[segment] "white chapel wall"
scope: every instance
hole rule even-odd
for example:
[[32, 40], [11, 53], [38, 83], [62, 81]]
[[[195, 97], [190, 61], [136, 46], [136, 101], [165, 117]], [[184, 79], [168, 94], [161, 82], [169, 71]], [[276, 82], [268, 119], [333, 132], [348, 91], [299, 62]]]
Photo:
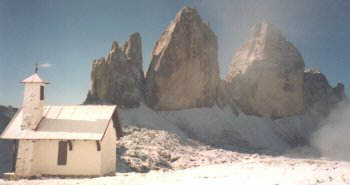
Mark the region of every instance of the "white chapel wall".
[[26, 83], [25, 86], [23, 104], [23, 118], [25, 122], [24, 122], [27, 126], [27, 128], [35, 129], [37, 123], [41, 120], [43, 112], [43, 102], [40, 98], [40, 84], [34, 83]]
[[106, 174], [117, 171], [116, 170], [116, 135], [115, 130], [113, 126], [113, 122], [112, 119], [108, 125], [108, 128], [105, 134], [104, 138], [101, 143], [102, 159], [101, 167], [102, 173], [102, 174]]
[[96, 145], [96, 141], [84, 141], [80, 140], [76, 141], [72, 141], [73, 146], [73, 150], [68, 149], [67, 158], [67, 165], [57, 165], [58, 155], [58, 140], [42, 140], [36, 142], [35, 147], [36, 149], [34, 154], [36, 159], [35, 166], [37, 173], [49, 175], [100, 175], [101, 169], [101, 151], [97, 151]]
[[15, 173], [20, 176], [31, 176], [35, 175], [35, 154], [34, 150], [35, 145], [32, 140], [20, 140], [16, 158], [16, 169]]

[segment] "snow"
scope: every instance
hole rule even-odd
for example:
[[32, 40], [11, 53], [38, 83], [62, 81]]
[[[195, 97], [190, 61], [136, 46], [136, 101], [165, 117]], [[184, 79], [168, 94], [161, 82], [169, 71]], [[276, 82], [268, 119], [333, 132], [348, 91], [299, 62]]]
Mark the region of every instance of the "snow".
[[[307, 140], [318, 123], [317, 115], [311, 112], [302, 115], [275, 120], [246, 115], [242, 113], [234, 114], [229, 108], [221, 109], [216, 106], [209, 108], [200, 108], [176, 111], [162, 111], [156, 112], [143, 105], [135, 109], [120, 109], [120, 120], [124, 126], [137, 126], [141, 128], [137, 130], [133, 130], [126, 136], [121, 144], [125, 149], [124, 157], [132, 162], [139, 156], [155, 161], [161, 161], [169, 155], [171, 163], [169, 169], [153, 171], [157, 166], [147, 173], [138, 173], [134, 172], [124, 173], [117, 172], [116, 176], [92, 178], [68, 178], [64, 179], [54, 178], [46, 178], [34, 180], [2, 181], [0, 178], [0, 184], [8, 185], [17, 184], [47, 184], [51, 185], [62, 184], [146, 184], [174, 184], [178, 185], [185, 184], [245, 184], [249, 185], [260, 184], [306, 185], [313, 184], [327, 184], [341, 185], [350, 184], [350, 162], [342, 161], [332, 161], [326, 158], [318, 159], [296, 159], [294, 153], [299, 155], [303, 153], [310, 154], [310, 148], [292, 148], [303, 139]], [[282, 156], [262, 155], [261, 153], [272, 151], [272, 154], [289, 154]], [[250, 153], [260, 153], [260, 154], [239, 153], [245, 149], [251, 149]], [[201, 142], [189, 142], [188, 138], [197, 139]], [[207, 143], [215, 147], [206, 146]], [[179, 159], [172, 160], [173, 156]], [[165, 131], [178, 135], [169, 134]], [[137, 135], [136, 131], [142, 133]], [[143, 129], [148, 128], [153, 130]]]
[[142, 127], [158, 130], [166, 130], [174, 133], [180, 136], [185, 137], [187, 136], [174, 125], [170, 123], [170, 122], [159, 115], [154, 111], [146, 106], [142, 104], [141, 104], [139, 108], [131, 109], [119, 109], [120, 121], [123, 125], [128, 125]]
[[241, 150], [254, 151], [258, 150], [275, 153], [282, 153], [291, 149], [292, 144], [297, 144], [302, 140], [307, 140], [309, 135], [317, 125], [317, 115], [313, 115], [312, 113], [275, 120], [247, 115], [240, 113], [236, 116], [228, 107], [221, 109], [216, 106], [209, 108], [198, 108], [175, 111], [162, 111], [156, 112], [142, 104], [139, 108], [131, 109], [124, 109], [120, 110], [121, 123], [125, 125], [129, 125], [154, 129], [165, 130], [176, 134], [182, 137], [188, 137], [209, 144], [232, 150]]
[[159, 171], [152, 171], [148, 173], [118, 173], [113, 177], [106, 177], [78, 179], [53, 179], [31, 180], [7, 181], [0, 181], [1, 184], [8, 185], [17, 184], [21, 185], [26, 184], [46, 184], [50, 185], [63, 184], [117, 184], [121, 185], [126, 184], [141, 184], [146, 185], [150, 184], [154, 185], [161, 184], [174, 184], [178, 185], [187, 184], [227, 184], [254, 185], [259, 184], [307, 185], [314, 184], [321, 185], [332, 184], [341, 185], [350, 184], [350, 163], [341, 161], [329, 161], [301, 159], [294, 159], [283, 157], [271, 157], [247, 154], [241, 156], [237, 162], [216, 165], [204, 166], [183, 170], [163, 172]]
[[350, 134], [349, 136], [350, 128], [350, 104], [339, 104], [331, 113], [327, 118], [320, 123], [322, 126], [321, 128], [313, 133], [311, 139], [311, 144], [320, 151], [320, 153], [324, 156], [330, 157], [334, 159], [343, 160], [350, 160]]

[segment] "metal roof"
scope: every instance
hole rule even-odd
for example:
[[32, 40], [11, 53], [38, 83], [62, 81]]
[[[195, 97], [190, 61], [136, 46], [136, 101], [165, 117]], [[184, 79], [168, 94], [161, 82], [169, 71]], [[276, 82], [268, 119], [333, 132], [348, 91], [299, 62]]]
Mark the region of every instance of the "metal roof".
[[41, 79], [39, 75], [36, 73], [32, 75], [23, 80], [22, 83], [43, 83], [48, 84], [48, 82]]
[[71, 140], [101, 140], [103, 137], [110, 121], [115, 110], [116, 106], [99, 105], [95, 106], [89, 105], [82, 105], [78, 106], [45, 106], [44, 111], [43, 118], [38, 125], [37, 130], [21, 129], [23, 111], [19, 110], [6, 128], [1, 136], [2, 139], [48, 139]]

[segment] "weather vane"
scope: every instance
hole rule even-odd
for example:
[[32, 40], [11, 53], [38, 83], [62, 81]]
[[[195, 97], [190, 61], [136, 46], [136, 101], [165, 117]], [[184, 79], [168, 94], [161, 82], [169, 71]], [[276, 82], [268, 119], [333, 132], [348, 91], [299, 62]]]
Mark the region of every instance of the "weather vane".
[[35, 73], [38, 73], [38, 63], [36, 63], [35, 66]]

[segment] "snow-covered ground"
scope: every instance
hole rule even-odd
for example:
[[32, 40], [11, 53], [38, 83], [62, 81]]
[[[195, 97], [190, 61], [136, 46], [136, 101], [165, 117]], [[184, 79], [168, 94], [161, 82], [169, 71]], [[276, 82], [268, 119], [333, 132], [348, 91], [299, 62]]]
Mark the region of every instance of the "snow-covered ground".
[[178, 135], [164, 131], [133, 127], [123, 127], [124, 135], [117, 143], [118, 149], [118, 157], [117, 167], [118, 171], [123, 172], [135, 171], [140, 172], [147, 172], [151, 170], [158, 170], [162, 171], [186, 169], [201, 166], [205, 166], [213, 164], [219, 164], [235, 162], [244, 154], [210, 146], [191, 139], [179, 137]]
[[[118, 155], [117, 176], [109, 177], [70, 179], [46, 178], [34, 180], [4, 181], [0, 179], [0, 184], [119, 184], [241, 184], [253, 185], [258, 184], [277, 184], [281, 185], [288, 184], [308, 185], [315, 184], [332, 184], [337, 185], [350, 184], [350, 162], [342, 161], [334, 161], [325, 158], [315, 159], [325, 152], [321, 148], [334, 149], [332, 153], [339, 151], [348, 150], [348, 144], [341, 142], [343, 150], [338, 150], [334, 143], [340, 143], [332, 138], [332, 142], [326, 142], [328, 137], [316, 140], [328, 146], [316, 148], [303, 146], [308, 140], [319, 123], [318, 116], [312, 113], [275, 120], [240, 114], [236, 115], [229, 109], [221, 109], [217, 107], [192, 109], [181, 111], [156, 112], [143, 105], [139, 108], [119, 110], [125, 136], [116, 142], [119, 149]], [[348, 125], [348, 116], [340, 116], [335, 117], [345, 119], [327, 122], [343, 122], [346, 127], [342, 133], [346, 136]], [[326, 137], [338, 135], [327, 127]], [[303, 147], [296, 147], [299, 143]], [[133, 171], [144, 172], [148, 173], [138, 173]], [[347, 110], [346, 114], [340, 115], [349, 115]]]
[[169, 131], [183, 137], [187, 137], [212, 145], [231, 150], [252, 151], [254, 152], [258, 150], [262, 152], [273, 153], [283, 153], [290, 150], [294, 145], [303, 144], [307, 140], [313, 130], [317, 125], [319, 115], [309, 112], [303, 115], [274, 120], [253, 116], [246, 115], [242, 113], [236, 115], [228, 107], [221, 109], [216, 106], [209, 108], [198, 108], [175, 111], [162, 111], [156, 112], [144, 105], [141, 105], [140, 108], [120, 110], [120, 116], [122, 124]]
[[[122, 125], [127, 126], [137, 126], [141, 128], [149, 128], [155, 130], [160, 130], [167, 131], [171, 134], [175, 134], [180, 138], [191, 138], [204, 144], [227, 150], [254, 153], [279, 154], [290, 153], [291, 149], [293, 143], [298, 143], [300, 139], [305, 139], [310, 133], [316, 123], [310, 114], [286, 118], [278, 120], [274, 120], [258, 117], [246, 115], [242, 113], [238, 115], [234, 114], [229, 108], [221, 109], [216, 106], [209, 108], [198, 108], [176, 111], [164, 111], [156, 112], [142, 104], [139, 108], [131, 109], [120, 109], [120, 117]], [[139, 146], [131, 145], [126, 142], [123, 144], [130, 149], [124, 154], [139, 153], [138, 157], [145, 156], [155, 156], [155, 158], [148, 158], [151, 162], [151, 164], [159, 162], [156, 166], [167, 165], [161, 163], [164, 157], [157, 155], [153, 155], [154, 152], [148, 150], [149, 146], [144, 141], [154, 142], [155, 140], [141, 137], [139, 141], [131, 140], [135, 142], [143, 142], [143, 146], [145, 150], [130, 150], [134, 148], [139, 148]], [[2, 150], [0, 150], [0, 173], [10, 170], [11, 162], [10, 145], [0, 141]], [[179, 148], [172, 150], [181, 153], [180, 149], [187, 151], [186, 155], [196, 155], [204, 150], [194, 152], [190, 149], [180, 146]], [[169, 136], [166, 134], [156, 134], [154, 136], [159, 143], [162, 143], [162, 136]], [[207, 164], [218, 164], [213, 160], [208, 157], [204, 157], [203, 160], [211, 160]], [[169, 151], [165, 145], [161, 147], [163, 151]], [[147, 168], [137, 171], [147, 171], [154, 168]], [[129, 159], [134, 162], [139, 160], [131, 157]], [[141, 169], [143, 163], [149, 163], [143, 160], [140, 164]], [[139, 138], [135, 133], [132, 138]], [[162, 151], [162, 155], [166, 158], [166, 154]], [[191, 167], [198, 166], [191, 163]], [[151, 136], [154, 133], [148, 132]], [[128, 142], [128, 139], [123, 140]], [[145, 151], [149, 152], [142, 154]], [[140, 135], [145, 134], [141, 132]], [[215, 152], [221, 152], [212, 150]]]
[[137, 173], [133, 172], [127, 173], [118, 173], [112, 177], [89, 178], [83, 179], [54, 179], [30, 180], [8, 181], [0, 181], [0, 184], [9, 185], [18, 184], [29, 185], [50, 184], [54, 185], [59, 184], [104, 184], [133, 185], [138, 184], [142, 185], [147, 184], [153, 185], [160, 184], [174, 184], [178, 185], [187, 184], [199, 184], [203, 185], [208, 184], [219, 185], [226, 184], [253, 185], [257, 184], [262, 185], [318, 185], [322, 184], [327, 185], [342, 185], [350, 184], [350, 162], [302, 159], [295, 159], [283, 157], [276, 157], [262, 156], [254, 154], [240, 154], [238, 158], [235, 162], [223, 164], [204, 166], [182, 170], [162, 172], [163, 171], [152, 171], [148, 173]]
[[[121, 184], [245, 184], [249, 185], [260, 184], [291, 184], [295, 185], [328, 184], [340, 185], [345, 184], [350, 184], [350, 162], [315, 159], [312, 149], [305, 147], [293, 148], [300, 140], [310, 135], [317, 122], [310, 114], [275, 120], [266, 119], [242, 114], [235, 115], [228, 109], [221, 110], [217, 107], [209, 108], [192, 109], [184, 111], [156, 112], [143, 105], [137, 109], [119, 110], [125, 136], [117, 144], [119, 148], [118, 171], [116, 176], [110, 177], [71, 179], [46, 178], [34, 180], [4, 181], [0, 180], [0, 184]], [[301, 156], [308, 156], [310, 159], [300, 159]], [[248, 153], [241, 152], [246, 148]], [[132, 171], [147, 172], [143, 173], [132, 172]]]

